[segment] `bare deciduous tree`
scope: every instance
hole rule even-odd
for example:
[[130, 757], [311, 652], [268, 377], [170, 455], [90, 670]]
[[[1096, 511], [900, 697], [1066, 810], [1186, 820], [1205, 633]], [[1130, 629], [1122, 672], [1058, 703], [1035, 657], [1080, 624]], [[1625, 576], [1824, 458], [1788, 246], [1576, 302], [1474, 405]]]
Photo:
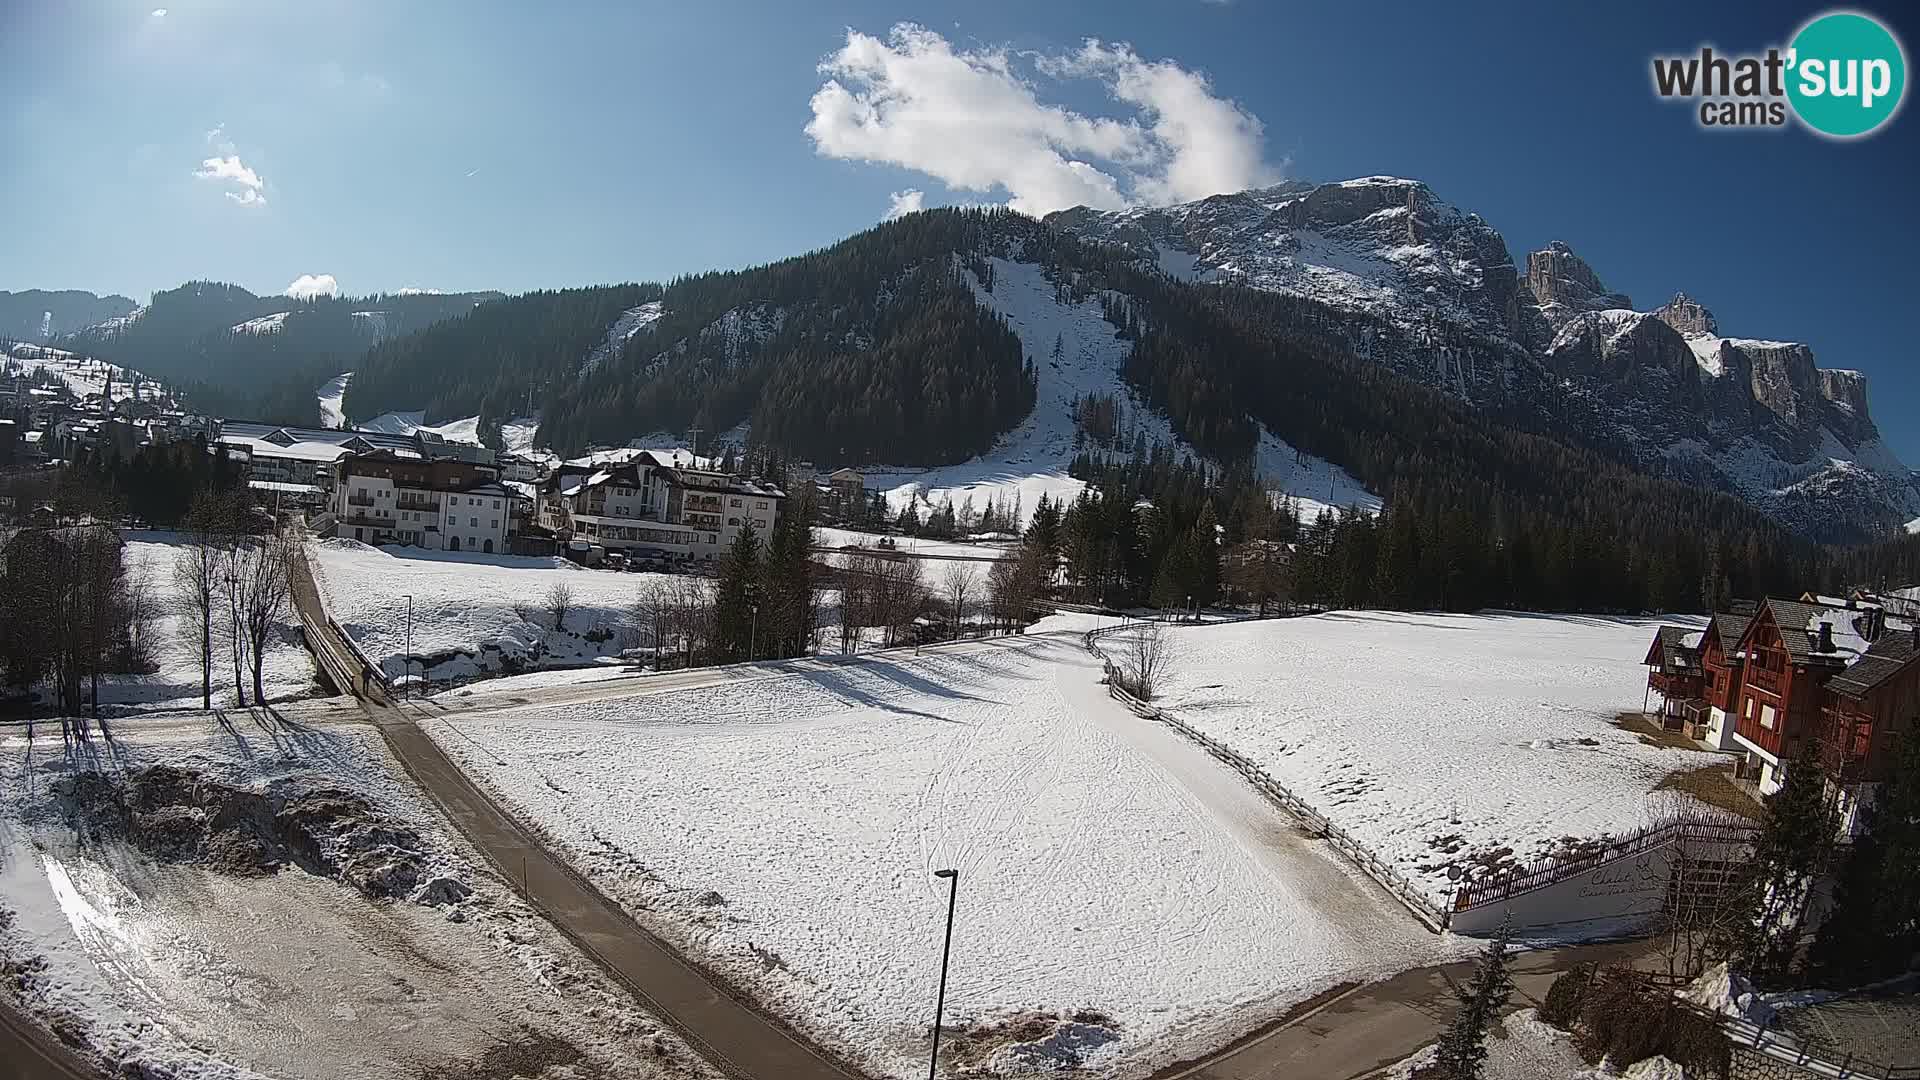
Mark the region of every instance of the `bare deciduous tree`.
[[564, 630], [566, 618], [574, 604], [574, 593], [570, 584], [564, 581], [555, 581], [545, 593], [544, 602], [554, 630]]
[[927, 610], [928, 594], [923, 580], [920, 560], [908, 558], [875, 558], [873, 562], [870, 597], [872, 605], [873, 623], [885, 628], [885, 643], [890, 646], [899, 643], [910, 635], [913, 622]]
[[242, 611], [243, 629], [246, 638], [255, 704], [265, 704], [264, 665], [271, 638], [286, 624], [291, 610], [291, 577], [298, 541], [284, 531], [263, 539], [250, 539], [242, 546], [248, 551]]
[[973, 565], [965, 562], [954, 562], [949, 564], [942, 577], [942, 587], [952, 623], [952, 636], [956, 638], [963, 636], [975, 588], [975, 573]]
[[1126, 636], [1124, 651], [1127, 670], [1124, 675], [1127, 689], [1135, 696], [1144, 701], [1154, 698], [1160, 680], [1169, 667], [1171, 658], [1171, 643], [1165, 624], [1158, 621], [1146, 621]]

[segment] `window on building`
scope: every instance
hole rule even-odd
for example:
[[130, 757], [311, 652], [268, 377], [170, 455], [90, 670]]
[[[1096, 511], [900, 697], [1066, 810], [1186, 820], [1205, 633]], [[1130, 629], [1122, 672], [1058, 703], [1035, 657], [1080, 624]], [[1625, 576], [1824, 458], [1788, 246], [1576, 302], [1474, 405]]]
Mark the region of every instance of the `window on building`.
[[470, 517], [470, 528], [478, 528], [478, 517]]
[[1770, 729], [1774, 728], [1777, 715], [1775, 707], [1771, 705], [1763, 705], [1760, 709], [1760, 723], [1763, 728]]
[[499, 499], [494, 499], [492, 502], [492, 509], [497, 510], [501, 508], [501, 503]]
[[736, 508], [742, 507], [743, 503], [741, 499], [736, 497], [730, 499], [729, 506]]
[[491, 522], [490, 527], [497, 530], [499, 527], [499, 520], [494, 518]]

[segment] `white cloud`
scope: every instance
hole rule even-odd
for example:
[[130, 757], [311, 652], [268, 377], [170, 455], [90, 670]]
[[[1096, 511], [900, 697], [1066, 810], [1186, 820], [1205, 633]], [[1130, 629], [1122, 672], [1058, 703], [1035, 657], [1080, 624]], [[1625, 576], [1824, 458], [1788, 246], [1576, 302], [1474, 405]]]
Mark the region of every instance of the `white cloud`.
[[228, 181], [239, 186], [257, 191], [264, 187], [264, 183], [256, 172], [243, 164], [237, 154], [203, 160], [202, 167], [193, 174], [201, 178]]
[[[1280, 172], [1263, 162], [1261, 122], [1238, 105], [1214, 95], [1205, 77], [1169, 61], [1147, 62], [1128, 46], [1089, 41], [1073, 54], [1022, 57], [998, 47], [958, 51], [939, 33], [906, 22], [894, 27], [886, 40], [849, 30], [845, 44], [818, 65], [827, 80], [811, 99], [812, 118], [805, 128], [822, 156], [900, 166], [930, 175], [954, 188], [975, 191], [1005, 190], [1012, 208], [1035, 215], [1080, 204], [1103, 208], [1187, 200], [1273, 182]], [[1034, 81], [1019, 70], [1022, 60], [1051, 79], [1095, 79], [1133, 113], [1122, 118], [1093, 117], [1040, 101]]]
[[911, 213], [920, 212], [924, 207], [924, 193], [918, 189], [908, 189], [891, 193], [888, 208], [884, 220], [891, 221]]
[[335, 297], [339, 292], [337, 281], [333, 274], [302, 274], [286, 288], [284, 295], [294, 299], [307, 300], [322, 296]]
[[169, 10], [163, 7], [154, 9], [151, 14], [155, 18], [164, 18]]
[[267, 199], [264, 193], [265, 181], [255, 170], [242, 162], [233, 143], [225, 137], [223, 123], [204, 133], [207, 144], [215, 149], [217, 156], [206, 158], [194, 173], [195, 177], [216, 182], [229, 189], [224, 192], [227, 198], [242, 206], [258, 208], [266, 205]]

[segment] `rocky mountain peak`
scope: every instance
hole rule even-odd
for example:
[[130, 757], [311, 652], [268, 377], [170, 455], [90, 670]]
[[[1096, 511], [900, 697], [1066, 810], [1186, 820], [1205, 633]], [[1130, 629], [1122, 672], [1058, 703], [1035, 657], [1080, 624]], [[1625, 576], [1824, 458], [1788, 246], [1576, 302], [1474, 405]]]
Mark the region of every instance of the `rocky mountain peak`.
[[1628, 295], [1608, 292], [1595, 272], [1564, 241], [1553, 241], [1542, 249], [1529, 254], [1526, 284], [1550, 325], [1557, 331], [1582, 312], [1615, 309], [1631, 309], [1633, 305]]
[[1684, 335], [1691, 336], [1705, 335], [1716, 336], [1720, 333], [1717, 322], [1712, 313], [1702, 305], [1681, 291], [1666, 304], [1652, 312], [1654, 316]]

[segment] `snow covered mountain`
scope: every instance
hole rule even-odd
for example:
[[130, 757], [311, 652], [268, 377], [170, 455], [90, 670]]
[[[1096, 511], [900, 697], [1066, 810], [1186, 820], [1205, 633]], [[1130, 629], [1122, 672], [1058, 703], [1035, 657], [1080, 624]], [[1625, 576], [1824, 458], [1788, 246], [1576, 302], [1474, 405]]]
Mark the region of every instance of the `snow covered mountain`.
[[1847, 540], [1920, 516], [1920, 484], [1883, 442], [1868, 412], [1865, 376], [1856, 371], [1819, 369], [1807, 344], [1724, 336], [1709, 310], [1683, 294], [1655, 311], [1637, 311], [1628, 297], [1612, 291], [1568, 245], [1558, 242], [1530, 254], [1522, 276], [1500, 234], [1480, 217], [1441, 200], [1420, 181], [1378, 176], [1320, 185], [1296, 182], [1169, 207], [1106, 211], [1079, 208], [1050, 215], [1046, 222], [1079, 236], [1120, 246], [1177, 280], [1239, 285], [1296, 296], [1325, 306], [1332, 330], [1357, 353], [1544, 430], [1561, 431], [1648, 469], [1739, 495], [1796, 528], [1824, 538]]

